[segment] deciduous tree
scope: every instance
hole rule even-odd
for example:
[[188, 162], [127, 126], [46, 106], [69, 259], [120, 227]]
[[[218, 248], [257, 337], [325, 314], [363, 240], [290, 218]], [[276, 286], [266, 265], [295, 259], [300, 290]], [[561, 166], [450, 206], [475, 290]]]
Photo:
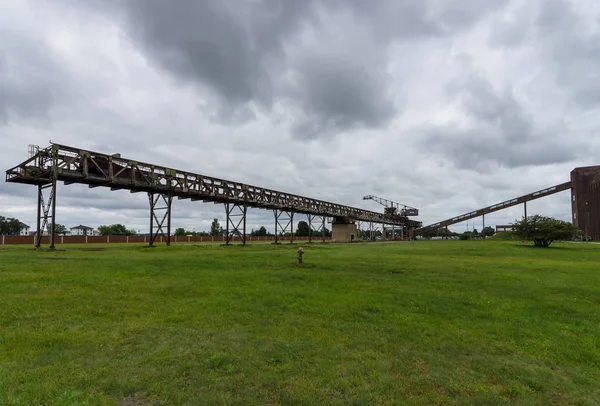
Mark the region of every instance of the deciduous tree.
[[557, 240], [570, 240], [575, 236], [580, 234], [580, 230], [575, 226], [572, 223], [548, 217], [537, 215], [533, 215], [513, 223], [514, 234], [525, 239], [529, 239], [534, 241], [534, 245], [540, 247], [548, 247], [553, 242]]
[[109, 226], [107, 225], [102, 225], [98, 227], [98, 230], [101, 236], [109, 236], [111, 235], [113, 236], [122, 235], [135, 235], [136, 233], [135, 229], [128, 230], [125, 225], [119, 224], [114, 224]]
[[309, 234], [309, 226], [307, 222], [305, 221], [300, 221], [298, 224], [298, 226], [295, 235], [298, 236], [308, 236]]
[[483, 230], [482, 232], [486, 237], [490, 237], [494, 235], [495, 234], [495, 230], [491, 227], [490, 226], [486, 226]]
[[212, 236], [220, 236], [223, 234], [223, 230], [219, 223], [219, 221], [215, 218], [212, 223], [211, 225], [210, 234]]
[[21, 223], [18, 219], [12, 218], [6, 218], [0, 215], [0, 235], [19, 235], [21, 228]]

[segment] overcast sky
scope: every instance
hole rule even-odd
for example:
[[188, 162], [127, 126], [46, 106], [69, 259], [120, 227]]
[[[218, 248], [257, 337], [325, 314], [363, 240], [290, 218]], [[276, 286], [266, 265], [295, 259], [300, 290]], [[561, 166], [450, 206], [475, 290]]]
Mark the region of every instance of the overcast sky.
[[[600, 2], [592, 0], [301, 0], [129, 0], [0, 0], [0, 166], [3, 171], [27, 159], [27, 144], [46, 146], [52, 141], [228, 179], [379, 211], [382, 207], [361, 197], [372, 194], [420, 208], [420, 220], [427, 224], [569, 180], [572, 168], [600, 163]], [[144, 195], [59, 185], [56, 222], [70, 226], [120, 223], [146, 232], [148, 227], [148, 200]], [[18, 218], [27, 223], [35, 224], [35, 187], [0, 183], [0, 215]], [[175, 201], [173, 226], [206, 231], [215, 216], [225, 223], [222, 205]], [[570, 219], [569, 193], [565, 192], [529, 204], [528, 212]], [[523, 215], [521, 206], [488, 216], [486, 224], [508, 224]], [[272, 226], [272, 212], [251, 210], [248, 227]], [[465, 223], [453, 228], [464, 231]]]

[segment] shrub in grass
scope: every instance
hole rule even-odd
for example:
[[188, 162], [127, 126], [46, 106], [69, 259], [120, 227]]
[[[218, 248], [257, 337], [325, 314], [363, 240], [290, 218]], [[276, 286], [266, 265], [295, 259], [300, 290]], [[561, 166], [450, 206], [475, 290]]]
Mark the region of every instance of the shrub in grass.
[[529, 239], [533, 240], [535, 246], [540, 247], [549, 247], [552, 242], [559, 240], [570, 240], [580, 233], [579, 229], [571, 223], [549, 217], [535, 215], [524, 218], [520, 221], [513, 223], [514, 234], [524, 239]]

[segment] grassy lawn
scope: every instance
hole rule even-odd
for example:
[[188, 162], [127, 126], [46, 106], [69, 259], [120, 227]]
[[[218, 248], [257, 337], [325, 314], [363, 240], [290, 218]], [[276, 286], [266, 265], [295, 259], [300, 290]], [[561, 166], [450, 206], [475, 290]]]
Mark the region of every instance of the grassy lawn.
[[296, 264], [295, 246], [254, 245], [247, 247], [193, 246], [183, 245], [150, 249], [135, 245], [66, 246], [64, 251], [37, 252], [28, 247], [0, 247], [0, 405], [53, 405], [306, 404], [369, 404], [600, 405], [600, 244], [556, 244], [548, 249], [536, 249], [511, 241], [426, 241], [406, 243], [304, 245], [305, 264]]

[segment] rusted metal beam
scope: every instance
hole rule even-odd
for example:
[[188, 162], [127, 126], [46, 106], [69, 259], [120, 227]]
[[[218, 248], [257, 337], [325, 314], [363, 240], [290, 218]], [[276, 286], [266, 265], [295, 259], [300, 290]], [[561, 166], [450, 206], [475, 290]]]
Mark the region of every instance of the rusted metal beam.
[[375, 212], [260, 187], [132, 160], [120, 156], [100, 153], [58, 144], [53, 144], [49, 147], [38, 151], [35, 156], [6, 172], [6, 182], [40, 185], [52, 183], [52, 173], [56, 173], [56, 180], [89, 185], [91, 187], [104, 187], [156, 194], [164, 194], [171, 193], [173, 197], [181, 197], [218, 203], [244, 204], [248, 207], [290, 211], [301, 214], [310, 214], [331, 217], [345, 217], [351, 219], [415, 228], [420, 227], [421, 223], [404, 217]]
[[572, 182], [570, 181], [557, 185], [509, 200], [452, 218], [415, 230], [416, 235], [421, 235], [430, 231], [478, 217], [514, 206], [524, 204], [525, 210], [525, 216], [527, 216], [526, 205], [527, 202], [567, 190], [572, 189]]

